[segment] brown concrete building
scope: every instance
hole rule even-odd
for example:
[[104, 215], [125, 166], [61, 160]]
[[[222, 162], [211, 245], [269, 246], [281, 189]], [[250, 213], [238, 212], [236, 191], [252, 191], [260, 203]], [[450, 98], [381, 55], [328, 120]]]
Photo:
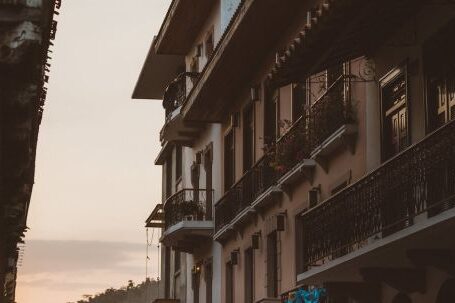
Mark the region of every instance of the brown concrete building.
[[[204, 164], [205, 146], [211, 146], [212, 183], [213, 217], [192, 217], [190, 227], [178, 237], [172, 238], [173, 216], [181, 211], [180, 207], [166, 208], [170, 200], [164, 199], [164, 229], [162, 243], [176, 251], [185, 251], [191, 254], [189, 264], [210, 258], [214, 259], [212, 282], [220, 291], [214, 302], [293, 302], [301, 289], [324, 288], [329, 302], [453, 302], [455, 245], [451, 232], [455, 229], [454, 207], [455, 199], [455, 83], [455, 4], [450, 1], [428, 0], [388, 0], [384, 1], [336, 0], [302, 1], [246, 0], [237, 2], [235, 12], [219, 33], [216, 14], [222, 16], [225, 3], [213, 4], [215, 17], [195, 6], [196, 1], [187, 1], [186, 11], [181, 1], [174, 1], [149, 56], [182, 56], [181, 72], [185, 72], [163, 91], [167, 118], [161, 134], [163, 149], [156, 163], [166, 163], [165, 158], [182, 165], [192, 186], [188, 191], [193, 198], [199, 189], [198, 164]], [[150, 90], [169, 74], [161, 59], [154, 62], [156, 77], [148, 73], [146, 64], [136, 89]], [[187, 302], [211, 302], [194, 295], [197, 276], [187, 273], [187, 296], [181, 300]], [[181, 77], [187, 77], [184, 93], [177, 98], [167, 98]], [[166, 164], [163, 170], [163, 188], [166, 193], [170, 178]], [[210, 253], [199, 253], [200, 243], [213, 248]], [[210, 32], [213, 23], [215, 43], [207, 43]], [[204, 49], [215, 44], [208, 57], [204, 60]], [[196, 241], [189, 237], [196, 234], [205, 241]], [[212, 220], [201, 232], [201, 222]], [[181, 148], [184, 152], [183, 161], [178, 161]], [[209, 243], [208, 234], [219, 244]], [[159, 94], [145, 97], [160, 98]], [[181, 215], [177, 221], [185, 221]]]
[[55, 37], [56, 25], [54, 14], [60, 6], [60, 1], [54, 0], [45, 1], [33, 0], [0, 0], [0, 7], [0, 303], [15, 302], [15, 294], [17, 267], [21, 254], [18, 244], [24, 242], [24, 234], [27, 229], [27, 216], [34, 179], [35, 156], [39, 127], [41, 120], [46, 93], [45, 84], [47, 80], [49, 68], [48, 59], [50, 55], [49, 47]]

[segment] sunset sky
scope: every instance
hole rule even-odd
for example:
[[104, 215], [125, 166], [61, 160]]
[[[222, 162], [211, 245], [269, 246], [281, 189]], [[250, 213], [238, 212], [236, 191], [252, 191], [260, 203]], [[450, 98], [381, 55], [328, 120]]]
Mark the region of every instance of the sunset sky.
[[[146, 239], [144, 221], [161, 196], [161, 170], [152, 163], [160, 148], [158, 134], [165, 118], [160, 101], [132, 101], [131, 94], [153, 37], [157, 33], [171, 0], [64, 0], [61, 8], [48, 89], [48, 95], [39, 136], [36, 177], [28, 223], [31, 230], [27, 233], [25, 252], [18, 278], [17, 299], [18, 303], [57, 303], [76, 302], [84, 294], [94, 294], [107, 288], [124, 286], [129, 279], [139, 282], [145, 279], [145, 259]], [[157, 237], [155, 232], [151, 252], [150, 277], [158, 276]]]

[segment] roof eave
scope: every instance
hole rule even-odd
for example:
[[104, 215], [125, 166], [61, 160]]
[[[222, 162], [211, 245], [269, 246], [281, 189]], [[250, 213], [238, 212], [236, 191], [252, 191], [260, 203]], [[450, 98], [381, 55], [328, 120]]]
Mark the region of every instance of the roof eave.
[[184, 69], [184, 57], [179, 55], [157, 55], [155, 45], [156, 38], [152, 43], [147, 56], [143, 65], [132, 95], [132, 99], [162, 99], [166, 87], [176, 76], [183, 67]]

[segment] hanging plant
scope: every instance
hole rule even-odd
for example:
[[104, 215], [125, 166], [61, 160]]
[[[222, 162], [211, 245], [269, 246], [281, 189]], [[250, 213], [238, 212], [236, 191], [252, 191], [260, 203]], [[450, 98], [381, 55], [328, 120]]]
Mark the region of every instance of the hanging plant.
[[290, 120], [284, 120], [280, 122], [280, 127], [285, 134], [278, 141], [266, 146], [265, 150], [265, 154], [269, 157], [270, 161], [269, 165], [275, 169], [279, 174], [283, 174], [293, 168], [294, 166], [308, 157], [308, 140], [306, 124], [306, 117], [303, 117], [293, 125]]

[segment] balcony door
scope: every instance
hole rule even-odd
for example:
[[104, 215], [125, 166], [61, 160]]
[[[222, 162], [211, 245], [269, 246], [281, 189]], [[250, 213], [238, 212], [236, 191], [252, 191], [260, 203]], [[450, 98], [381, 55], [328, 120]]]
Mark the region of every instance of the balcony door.
[[246, 250], [245, 251], [245, 303], [253, 303], [254, 301], [254, 251], [251, 247]]
[[213, 143], [210, 143], [206, 148], [204, 152], [204, 162], [205, 176], [206, 202], [206, 206], [205, 204], [206, 210], [206, 219], [208, 220], [212, 220], [212, 211], [213, 213], [212, 205], [213, 201], [212, 192], [213, 184], [212, 186], [213, 179], [212, 181], [213, 175]]
[[[452, 36], [455, 30], [455, 19], [448, 23], [425, 42], [423, 49], [424, 72], [426, 81], [427, 121], [427, 133], [432, 132], [455, 119], [455, 41]], [[428, 216], [434, 216], [454, 205], [453, 199], [447, 199], [455, 194], [455, 165], [449, 161], [434, 167], [429, 178], [426, 191], [427, 195], [427, 205], [431, 206], [428, 212]]]
[[[193, 297], [193, 302], [195, 303], [199, 303], [200, 299], [200, 271], [195, 271], [197, 272], [192, 273], [192, 279]], [[197, 266], [199, 266], [198, 264]]]
[[225, 293], [226, 303], [234, 303], [234, 270], [232, 262], [231, 263], [230, 261], [226, 263], [226, 274], [225, 279], [226, 277], [225, 286]]
[[387, 160], [406, 148], [409, 144], [408, 123], [408, 108], [406, 67], [402, 67], [393, 70], [380, 81], [381, 89], [382, 124], [382, 157], [383, 161]]
[[453, 38], [453, 33], [455, 30], [455, 21], [452, 21], [437, 33], [430, 38], [424, 45], [424, 67], [427, 84], [427, 128], [429, 132], [434, 130], [455, 119], [455, 59], [453, 54], [455, 53], [455, 42]]
[[166, 161], [165, 164], [165, 200], [169, 198], [172, 194], [172, 158], [173, 157], [169, 156]]
[[264, 137], [265, 143], [269, 144], [276, 141], [277, 136], [278, 132], [277, 133], [278, 127], [278, 118], [279, 112], [278, 114], [279, 98], [279, 90], [272, 90], [268, 88], [266, 90], [266, 96], [267, 96], [264, 107]]
[[432, 77], [428, 79], [428, 96], [429, 116], [430, 130], [434, 130], [444, 125], [450, 121], [455, 119], [455, 76], [446, 76], [444, 77]]
[[246, 106], [243, 112], [243, 171], [244, 173], [251, 169], [253, 165], [254, 161], [254, 104], [250, 104]]
[[267, 237], [267, 296], [270, 298], [274, 298], [278, 297], [278, 238], [277, 231], [272, 231]]
[[206, 298], [206, 303], [212, 303], [213, 289], [213, 267], [212, 260], [210, 260], [205, 264], [204, 271], [204, 275], [206, 287], [206, 292], [205, 290]]
[[235, 181], [235, 142], [234, 129], [231, 129], [225, 137], [224, 140], [224, 187], [225, 191], [229, 190]]

